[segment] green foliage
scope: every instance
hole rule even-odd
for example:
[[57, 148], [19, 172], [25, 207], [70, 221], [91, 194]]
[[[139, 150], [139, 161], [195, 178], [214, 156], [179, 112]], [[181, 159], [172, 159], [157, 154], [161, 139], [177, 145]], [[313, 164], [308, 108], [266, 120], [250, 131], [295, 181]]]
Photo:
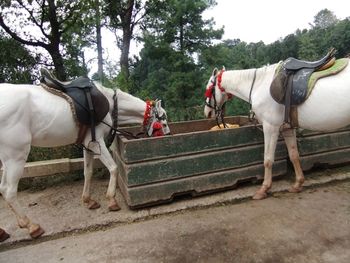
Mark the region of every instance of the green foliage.
[[169, 44], [162, 42], [155, 46], [152, 41], [146, 41], [144, 49], [142, 50], [140, 60], [135, 63], [135, 68], [132, 73], [131, 77], [133, 85], [130, 89], [132, 93], [145, 99], [161, 99], [166, 102], [166, 107], [172, 120], [189, 119], [193, 117], [193, 113], [188, 109], [198, 105], [198, 96], [203, 82], [196, 66], [191, 57], [185, 55], [179, 51], [173, 50]]
[[69, 145], [71, 146], [66, 146], [51, 148], [44, 148], [32, 147], [32, 148], [28, 157], [27, 161], [29, 162], [43, 160], [48, 160], [66, 158], [79, 158], [83, 156], [83, 152], [82, 148], [74, 145]]
[[115, 86], [128, 93], [132, 86], [132, 82], [131, 84], [127, 75], [129, 74], [124, 71], [121, 71], [117, 76], [113, 83], [117, 83], [116, 84]]
[[[64, 80], [68, 77], [86, 75], [87, 71], [83, 56], [82, 49], [90, 44], [89, 40], [93, 32], [94, 20], [93, 11], [95, 7], [93, 0], [81, 1], [70, 1], [66, 0], [46, 1], [15, 0], [0, 3], [1, 25], [4, 29], [12, 38], [21, 43], [30, 46], [35, 47], [41, 56], [37, 56], [38, 63], [49, 65], [54, 65], [58, 78]], [[46, 50], [50, 56], [48, 57], [44, 50]]]
[[220, 39], [223, 33], [223, 28], [216, 30], [213, 29], [214, 23], [213, 19], [207, 20], [203, 20], [202, 13], [208, 8], [216, 4], [215, 1], [199, 0], [170, 0], [166, 1], [160, 1], [156, 4], [156, 8], [150, 9], [149, 11], [147, 28], [149, 32], [159, 40], [172, 45], [173, 48], [178, 51], [191, 53], [196, 52], [209, 45], [213, 39]]
[[33, 69], [36, 64], [36, 60], [25, 47], [14, 40], [13, 39], [4, 37], [0, 31], [0, 82], [21, 83], [32, 83], [36, 77], [33, 74]]
[[196, 0], [192, 1], [169, 0], [171, 1], [151, 1], [148, 10], [148, 15], [144, 22], [147, 28], [143, 35], [144, 47], [140, 54], [140, 58], [135, 61], [131, 75], [131, 83], [130, 92], [142, 98], [159, 98], [166, 102], [166, 108], [172, 121], [193, 119], [198, 118], [203, 115], [203, 108], [198, 106], [204, 102], [203, 92], [203, 85], [204, 81], [201, 68], [195, 63], [194, 54], [198, 54], [208, 46], [213, 39], [220, 39], [224, 29], [213, 30], [213, 20], [204, 20], [201, 15], [206, 9], [215, 4], [215, 1]]

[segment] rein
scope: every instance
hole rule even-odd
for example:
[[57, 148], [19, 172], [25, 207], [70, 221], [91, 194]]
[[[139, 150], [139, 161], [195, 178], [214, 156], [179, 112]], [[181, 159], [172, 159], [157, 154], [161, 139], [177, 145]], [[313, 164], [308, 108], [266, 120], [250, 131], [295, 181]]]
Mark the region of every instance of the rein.
[[252, 98], [251, 98], [256, 78], [256, 75], [257, 69], [255, 69], [254, 74], [253, 80], [251, 84], [249, 95], [249, 100], [250, 108], [248, 116], [248, 120], [251, 122], [253, 122], [254, 126], [261, 131], [264, 131], [259, 127], [257, 126], [258, 122], [256, 118], [255, 119], [255, 114], [253, 110], [252, 109]]
[[248, 117], [249, 121], [253, 121], [251, 120], [255, 119], [255, 114], [252, 109], [252, 99], [251, 97], [252, 93], [256, 78], [256, 75], [257, 69], [255, 69], [254, 74], [253, 80], [251, 84], [249, 95], [249, 102], [250, 106], [249, 113]]
[[103, 121], [101, 122], [103, 123], [111, 128], [109, 133], [106, 139], [107, 143], [107, 145], [111, 145], [117, 133], [120, 134], [124, 135], [126, 137], [130, 137], [134, 139], [137, 139], [138, 137], [134, 135], [130, 132], [125, 131], [121, 130], [118, 129], [118, 101], [117, 90], [114, 90], [113, 99], [113, 108], [111, 116], [112, 118], [112, 126], [107, 123]]

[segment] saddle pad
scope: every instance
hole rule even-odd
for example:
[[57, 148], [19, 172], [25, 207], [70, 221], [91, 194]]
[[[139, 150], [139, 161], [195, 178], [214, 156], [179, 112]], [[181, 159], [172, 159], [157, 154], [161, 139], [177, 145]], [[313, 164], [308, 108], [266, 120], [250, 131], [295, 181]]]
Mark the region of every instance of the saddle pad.
[[320, 71], [313, 72], [308, 82], [307, 93], [307, 94], [306, 98], [308, 98], [312, 91], [318, 79], [323, 78], [329, 76], [334, 75], [342, 71], [348, 65], [349, 59], [350, 58], [340, 58], [342, 59], [337, 59], [334, 64], [334, 65], [327, 69]]

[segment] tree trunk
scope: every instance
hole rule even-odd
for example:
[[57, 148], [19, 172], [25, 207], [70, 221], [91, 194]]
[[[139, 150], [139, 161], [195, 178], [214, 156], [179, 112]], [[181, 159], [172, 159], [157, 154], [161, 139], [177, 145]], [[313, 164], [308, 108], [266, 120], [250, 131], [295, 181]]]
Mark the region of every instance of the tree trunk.
[[67, 79], [67, 76], [64, 65], [64, 61], [62, 56], [58, 48], [56, 49], [50, 49], [48, 50], [52, 58], [55, 69], [56, 76], [59, 80], [64, 81], [68, 80]]
[[121, 71], [125, 78], [128, 79], [130, 74], [129, 71], [129, 58], [130, 44], [132, 36], [133, 31], [132, 18], [132, 13], [134, 6], [134, 0], [128, 0], [127, 5], [124, 16], [121, 18], [122, 20], [123, 36], [122, 40], [121, 53], [120, 61]]
[[123, 40], [121, 54], [120, 62], [121, 70], [123, 73], [126, 79], [130, 78], [129, 77], [129, 60], [130, 44], [132, 35], [131, 31], [127, 29], [123, 29]]
[[56, 76], [59, 80], [63, 81], [67, 80], [67, 76], [64, 65], [64, 61], [59, 49], [59, 46], [61, 41], [61, 37], [60, 26], [57, 18], [55, 1], [53, 0], [48, 0], [49, 12], [49, 20], [51, 27], [51, 35], [49, 36], [50, 42], [48, 49], [47, 49], [51, 56], [53, 60], [53, 62], [56, 72]]
[[96, 36], [97, 46], [98, 64], [98, 73], [99, 79], [103, 84], [103, 51], [102, 46], [101, 27], [101, 19], [100, 8], [100, 4], [99, 0], [96, 0]]

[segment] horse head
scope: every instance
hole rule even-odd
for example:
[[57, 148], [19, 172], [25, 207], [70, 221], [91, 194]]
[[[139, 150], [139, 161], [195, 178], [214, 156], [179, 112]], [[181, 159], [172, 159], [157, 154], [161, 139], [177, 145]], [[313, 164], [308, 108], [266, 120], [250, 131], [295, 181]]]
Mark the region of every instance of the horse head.
[[162, 108], [161, 104], [161, 100], [154, 100], [156, 101], [147, 100], [146, 102], [140, 99], [118, 89], [113, 90], [111, 89], [104, 89], [108, 90], [107, 95], [110, 105], [110, 114], [112, 121], [112, 126], [116, 128], [120, 125], [138, 124], [142, 124], [144, 131], [149, 137], [166, 135], [170, 134], [170, 129], [168, 125], [167, 116], [166, 111]]
[[228, 93], [226, 93], [224, 88], [222, 85], [222, 77], [225, 70], [224, 66], [223, 68], [220, 72], [217, 68], [214, 69], [210, 78], [207, 84], [205, 94], [205, 104], [204, 113], [207, 118], [211, 118], [213, 115], [214, 117], [213, 112], [215, 113], [216, 118], [222, 116], [225, 103], [228, 100], [232, 97], [232, 95]]
[[162, 108], [161, 104], [161, 100], [157, 100], [153, 101], [147, 101], [146, 104], [146, 108], [144, 116], [144, 120], [143, 125], [146, 132], [149, 137], [155, 136], [153, 137], [168, 135], [170, 134], [170, 129], [168, 125], [167, 116], [166, 111]]

